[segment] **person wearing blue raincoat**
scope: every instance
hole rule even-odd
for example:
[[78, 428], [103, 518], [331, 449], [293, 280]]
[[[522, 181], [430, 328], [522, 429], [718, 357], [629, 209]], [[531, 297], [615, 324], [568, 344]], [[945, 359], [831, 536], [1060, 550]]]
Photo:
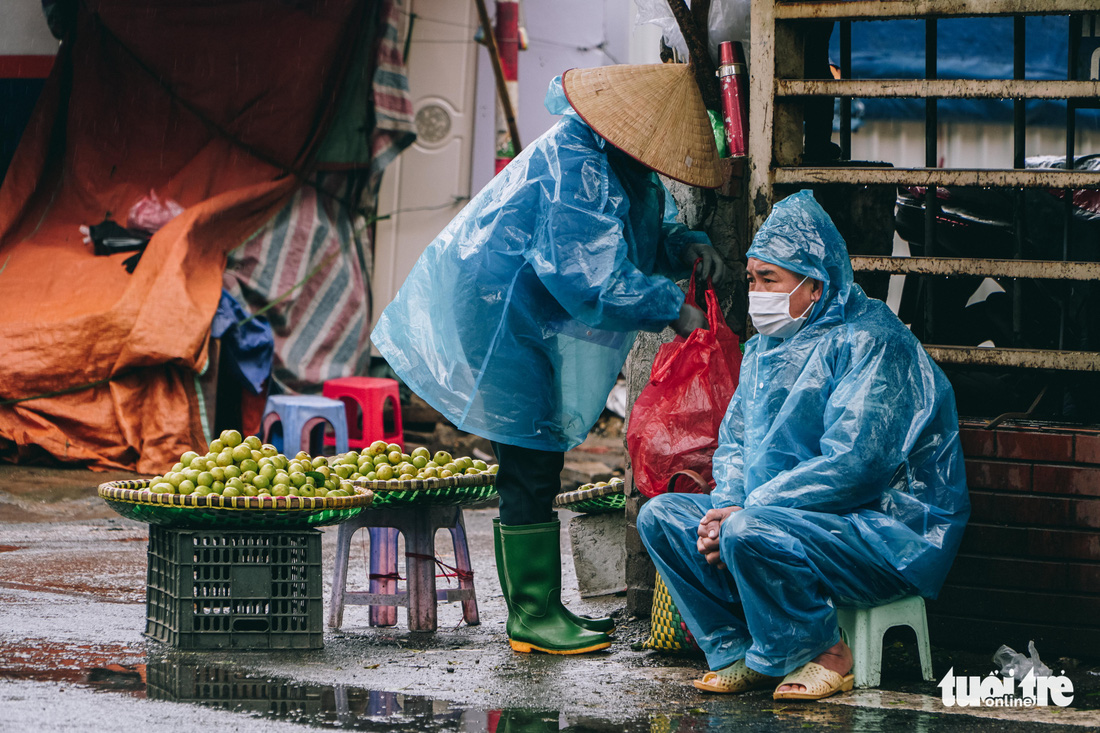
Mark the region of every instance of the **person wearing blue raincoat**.
[[692, 184], [715, 187], [722, 181], [713, 135], [697, 88], [687, 65], [655, 65], [573, 69], [551, 83], [546, 98], [546, 109], [563, 117], [481, 190], [427, 248], [372, 333], [372, 342], [399, 377], [416, 393], [461, 429], [491, 440], [499, 462], [496, 484], [500, 497], [500, 519], [495, 525], [498, 574], [509, 608], [507, 634], [514, 650], [570, 654], [607, 648], [613, 621], [575, 616], [560, 604], [559, 525], [553, 507], [566, 451], [581, 443], [599, 416], [639, 330], [658, 331], [670, 325], [683, 335], [707, 324], [701, 311], [689, 305], [674, 279], [687, 276], [690, 263], [701, 257], [703, 274], [721, 278], [724, 268], [704, 233], [691, 231], [676, 221], [676, 208], [655, 170]]
[[935, 598], [956, 554], [970, 511], [953, 389], [913, 335], [882, 302], [868, 298], [855, 283], [846, 246], [837, 229], [810, 192], [803, 191], [778, 202], [748, 250], [749, 313], [759, 333], [747, 342], [738, 386], [721, 427], [712, 469], [717, 484], [711, 494], [664, 494], [649, 501], [640, 511], [637, 528], [672, 598], [713, 669], [694, 685], [710, 692], [735, 692], [777, 684], [775, 699], [816, 699], [852, 687], [851, 654], [839, 637], [836, 606], [872, 607], [909, 595]]

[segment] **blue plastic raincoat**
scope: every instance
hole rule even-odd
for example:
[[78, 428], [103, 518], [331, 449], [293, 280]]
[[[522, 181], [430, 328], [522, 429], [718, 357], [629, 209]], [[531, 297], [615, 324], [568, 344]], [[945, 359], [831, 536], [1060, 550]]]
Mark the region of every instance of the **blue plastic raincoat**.
[[638, 330], [659, 331], [677, 318], [685, 295], [670, 278], [687, 275], [679, 256], [689, 242], [708, 242], [706, 235], [675, 223], [676, 207], [655, 173], [628, 158], [592, 131], [568, 105], [558, 77], [550, 85], [545, 106], [563, 118], [512, 161], [458, 215], [427, 248], [372, 333], [372, 341], [402, 381], [461, 429], [504, 444], [549, 451], [566, 451], [581, 443], [601, 412]]
[[[673, 597], [715, 670], [744, 657], [752, 669], [769, 674], [786, 674], [838, 642], [834, 604], [872, 606], [909, 593], [935, 598], [957, 551], [970, 509], [954, 397], [950, 384], [910, 332], [882, 302], [868, 298], [854, 282], [849, 257], [839, 232], [809, 192], [798, 193], [777, 204], [746, 255], [822, 281], [823, 295], [800, 330], [788, 339], [758, 335], [747, 341], [740, 382], [723, 421], [713, 462], [716, 489], [708, 496], [664, 495], [645, 505], [637, 525]], [[722, 523], [720, 552], [729, 572], [708, 565], [695, 548], [697, 523], [709, 507], [744, 507]]]

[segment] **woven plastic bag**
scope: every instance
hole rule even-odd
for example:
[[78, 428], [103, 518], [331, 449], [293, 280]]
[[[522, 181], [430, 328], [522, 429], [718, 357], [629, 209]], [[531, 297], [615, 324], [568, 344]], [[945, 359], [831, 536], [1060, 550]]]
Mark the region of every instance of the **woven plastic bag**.
[[680, 654], [699, 653], [699, 648], [690, 632], [687, 628], [659, 573], [657, 573], [651, 612], [651, 631], [647, 639], [642, 643], [641, 648]]
[[[719, 428], [738, 382], [741, 359], [739, 340], [726, 323], [713, 288], [709, 283], [705, 293], [708, 330], [697, 329], [686, 339], [678, 336], [670, 343], [661, 346], [653, 363], [650, 381], [642, 390], [631, 411], [627, 434], [627, 444], [636, 486], [643, 495], [651, 497], [664, 492], [670, 477], [678, 471], [689, 470], [697, 472], [713, 487], [711, 460], [717, 445]], [[696, 302], [694, 273], [686, 299], [691, 305]]]

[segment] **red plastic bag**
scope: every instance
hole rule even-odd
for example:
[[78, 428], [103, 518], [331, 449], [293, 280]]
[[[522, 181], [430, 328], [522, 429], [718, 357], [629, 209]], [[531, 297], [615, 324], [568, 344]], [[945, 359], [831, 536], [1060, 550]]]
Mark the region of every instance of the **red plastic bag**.
[[[627, 445], [636, 486], [646, 496], [654, 496], [666, 490], [670, 477], [682, 470], [696, 471], [713, 488], [711, 463], [721, 423], [738, 382], [741, 359], [739, 340], [726, 324], [713, 289], [708, 283], [706, 294], [708, 330], [697, 329], [687, 339], [677, 336], [673, 342], [661, 346], [653, 364], [650, 381], [641, 392], [632, 409], [627, 432]], [[695, 278], [693, 277], [685, 302], [695, 305]]]

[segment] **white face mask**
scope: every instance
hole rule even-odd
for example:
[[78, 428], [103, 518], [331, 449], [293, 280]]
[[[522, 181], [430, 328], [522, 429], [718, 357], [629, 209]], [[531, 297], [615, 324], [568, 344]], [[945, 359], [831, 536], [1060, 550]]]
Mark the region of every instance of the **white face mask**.
[[807, 315], [813, 307], [815, 301], [797, 318], [790, 316], [790, 300], [792, 293], [809, 279], [807, 275], [790, 293], [760, 292], [750, 292], [748, 311], [756, 330], [765, 335], [786, 339], [796, 334], [807, 320]]

